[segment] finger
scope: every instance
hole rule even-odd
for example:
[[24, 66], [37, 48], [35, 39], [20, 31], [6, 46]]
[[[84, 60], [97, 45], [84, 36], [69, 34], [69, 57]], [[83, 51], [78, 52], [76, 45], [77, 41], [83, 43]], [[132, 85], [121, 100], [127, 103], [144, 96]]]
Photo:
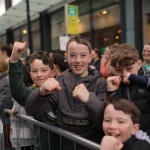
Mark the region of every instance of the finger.
[[62, 89], [60, 85], [59, 84], [56, 88], [57, 90], [61, 90]]
[[123, 146], [123, 145], [120, 141], [117, 149], [117, 150], [121, 150]]

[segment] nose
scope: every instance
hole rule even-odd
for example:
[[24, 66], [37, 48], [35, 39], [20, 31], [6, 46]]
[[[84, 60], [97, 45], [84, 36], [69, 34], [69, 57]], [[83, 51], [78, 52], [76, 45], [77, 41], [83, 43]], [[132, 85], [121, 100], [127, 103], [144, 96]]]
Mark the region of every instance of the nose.
[[76, 58], [76, 62], [80, 62], [81, 60], [80, 56], [78, 55]]
[[41, 76], [41, 71], [38, 71], [37, 74], [37, 76]]
[[125, 77], [128, 72], [128, 71], [123, 69], [122, 72], [121, 76], [124, 77]]
[[112, 121], [109, 125], [109, 129], [116, 129], [117, 125], [118, 124], [114, 121]]

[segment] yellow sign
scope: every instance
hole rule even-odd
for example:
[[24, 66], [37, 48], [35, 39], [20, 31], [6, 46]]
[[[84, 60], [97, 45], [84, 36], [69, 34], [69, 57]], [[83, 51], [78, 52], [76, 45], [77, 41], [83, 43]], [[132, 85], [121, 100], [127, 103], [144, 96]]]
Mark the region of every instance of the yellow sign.
[[74, 5], [67, 4], [65, 5], [65, 9], [66, 23], [66, 33], [69, 34], [78, 34], [78, 6]]

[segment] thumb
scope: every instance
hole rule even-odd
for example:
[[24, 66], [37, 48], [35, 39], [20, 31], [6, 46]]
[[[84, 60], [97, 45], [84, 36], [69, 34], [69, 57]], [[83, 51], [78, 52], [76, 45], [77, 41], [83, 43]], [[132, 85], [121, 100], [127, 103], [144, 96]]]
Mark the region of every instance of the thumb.
[[26, 40], [24, 43], [25, 47], [27, 44]]
[[123, 145], [120, 141], [117, 149], [117, 150], [121, 150], [123, 147]]

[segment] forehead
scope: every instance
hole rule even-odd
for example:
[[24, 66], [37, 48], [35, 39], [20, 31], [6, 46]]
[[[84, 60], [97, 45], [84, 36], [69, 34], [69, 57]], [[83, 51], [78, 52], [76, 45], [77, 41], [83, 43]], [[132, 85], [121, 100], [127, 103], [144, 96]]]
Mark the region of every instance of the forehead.
[[83, 44], [80, 44], [74, 41], [71, 41], [73, 42], [69, 42], [71, 43], [69, 44], [67, 52], [69, 53], [72, 52], [76, 52], [80, 53], [84, 52], [88, 53], [87, 52], [89, 53], [90, 52], [88, 48], [89, 47]]
[[36, 59], [34, 60], [30, 63], [31, 68], [34, 67], [38, 68], [41, 67], [49, 67], [48, 63], [47, 65], [43, 64], [42, 60]]
[[150, 50], [150, 45], [145, 45], [143, 49], [146, 50], [144, 49]]
[[110, 105], [107, 105], [104, 112], [104, 116], [110, 117], [121, 118], [126, 118], [130, 117], [131, 118], [129, 114], [125, 114], [122, 110], [116, 110], [112, 104], [108, 104]]

